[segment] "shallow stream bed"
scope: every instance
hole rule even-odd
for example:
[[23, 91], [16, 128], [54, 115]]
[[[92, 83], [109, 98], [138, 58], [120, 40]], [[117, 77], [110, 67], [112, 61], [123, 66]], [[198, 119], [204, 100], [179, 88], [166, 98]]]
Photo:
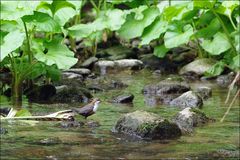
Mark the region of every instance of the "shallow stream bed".
[[[1, 122], [1, 127], [7, 129], [8, 134], [1, 134], [1, 155], [0, 159], [90, 159], [150, 159], [173, 158], [183, 159], [184, 158], [196, 159], [209, 158], [218, 158], [218, 153], [222, 151], [225, 154], [234, 154], [230, 156], [237, 158], [239, 154], [239, 124], [240, 120], [239, 101], [235, 103], [223, 123], [219, 122], [229, 106], [224, 104], [227, 93], [227, 89], [216, 85], [215, 82], [198, 82], [190, 83], [193, 89], [197, 86], [208, 86], [213, 89], [213, 93], [212, 97], [205, 101], [202, 110], [210, 117], [216, 119], [216, 122], [208, 124], [204, 126], [196, 128], [193, 134], [181, 136], [179, 139], [169, 140], [161, 140], [148, 141], [136, 139], [112, 133], [111, 130], [116, 121], [122, 114], [138, 110], [144, 110], [156, 113], [166, 118], [170, 119], [180, 110], [176, 108], [164, 105], [155, 104], [154, 97], [144, 97], [142, 90], [145, 85], [157, 82], [166, 77], [154, 75], [147, 71], [143, 70], [135, 73], [125, 73], [109, 75], [106, 77], [116, 79], [128, 84], [127, 88], [96, 93], [94, 96], [99, 98], [103, 101], [97, 113], [86, 120], [89, 121], [97, 121], [101, 125], [98, 127], [91, 127], [87, 126], [72, 128], [62, 128], [58, 122], [35, 122], [17, 121]], [[24, 102], [22, 107], [27, 109], [34, 114], [38, 115], [42, 115], [76, 106], [76, 104], [56, 105], [51, 105], [31, 104]], [[118, 95], [123, 93], [132, 93], [135, 97], [132, 105], [114, 104], [108, 102], [114, 95]], [[1, 107], [11, 107], [11, 104], [5, 101], [1, 101]]]

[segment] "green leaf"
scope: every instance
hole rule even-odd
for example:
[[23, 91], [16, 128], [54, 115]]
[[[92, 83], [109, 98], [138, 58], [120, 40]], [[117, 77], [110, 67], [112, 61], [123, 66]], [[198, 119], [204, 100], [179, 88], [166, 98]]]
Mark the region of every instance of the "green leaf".
[[119, 34], [121, 38], [128, 39], [130, 39], [138, 37], [142, 35], [144, 28], [150, 25], [155, 19], [158, 16], [159, 12], [158, 8], [154, 7], [152, 7], [143, 11], [143, 13], [144, 17], [140, 20], [136, 20], [135, 18], [135, 14], [133, 13], [127, 15], [126, 21], [118, 31]]
[[208, 26], [199, 30], [195, 33], [195, 36], [198, 38], [210, 38], [214, 36], [220, 29], [221, 27], [221, 25], [218, 19], [216, 18], [214, 18]]
[[188, 43], [190, 38], [193, 34], [193, 29], [191, 25], [187, 25], [183, 27], [183, 31], [176, 31], [178, 32], [170, 31], [166, 32], [165, 36], [164, 37], [164, 43], [167, 49], [168, 48], [172, 48], [180, 46], [180, 45]]
[[160, 58], [161, 58], [165, 57], [166, 53], [170, 50], [167, 48], [166, 48], [164, 44], [162, 45], [156, 46], [154, 49], [154, 55]]
[[30, 112], [26, 109], [22, 109], [20, 110], [16, 113], [15, 117], [21, 117], [32, 116]]
[[144, 29], [144, 31], [141, 37], [142, 39], [141, 45], [148, 44], [153, 40], [159, 38], [162, 33], [166, 32], [166, 31], [168, 27], [168, 22], [161, 20], [159, 16], [151, 25]]
[[55, 13], [54, 20], [57, 22], [62, 26], [64, 26], [66, 22], [67, 22], [77, 14], [75, 10], [71, 8], [61, 8], [63, 9], [59, 10]]
[[204, 49], [212, 55], [219, 55], [224, 52], [231, 48], [231, 46], [225, 34], [220, 32], [218, 32], [218, 33], [214, 35], [213, 40], [210, 40], [204, 39], [202, 43], [201, 44], [201, 45], [203, 48]]
[[93, 32], [94, 32], [94, 27], [93, 29], [92, 23], [87, 23], [89, 24], [78, 24], [73, 26], [69, 28], [68, 29], [70, 35], [75, 38], [84, 38], [88, 36]]
[[11, 32], [16, 30], [21, 28], [18, 27], [20, 26], [19, 25], [16, 21], [11, 20], [13, 21], [5, 20], [1, 20], [0, 25], [1, 31]]
[[6, 20], [17, 20], [22, 17], [26, 15], [32, 15], [34, 10], [35, 10], [37, 6], [40, 2], [38, 1], [33, 1], [29, 2], [23, 1], [1, 1], [0, 9], [1, 11], [1, 19]]
[[214, 65], [209, 70], [205, 72], [205, 76], [208, 77], [214, 77], [219, 75], [224, 71], [225, 63], [221, 61], [219, 62], [218, 62]]
[[238, 54], [238, 55], [234, 57], [232, 63], [230, 64], [231, 68], [237, 71], [239, 71], [240, 69], [240, 54]]
[[55, 21], [54, 20], [54, 19], [47, 14], [45, 13], [34, 11], [34, 15], [26, 16], [25, 16], [22, 18], [24, 22], [31, 23], [35, 25], [37, 31], [52, 32], [58, 33], [61, 32], [61, 28], [59, 24]]
[[194, 3], [194, 7], [196, 8], [205, 9], [209, 9], [214, 7], [215, 2], [211, 0], [195, 0], [193, 1]]
[[41, 2], [41, 3], [38, 7], [37, 9], [41, 9], [42, 8], [51, 10], [52, 16], [54, 16], [56, 12], [63, 8], [69, 7], [75, 9], [75, 6], [71, 3], [68, 2], [64, 0], [58, 1], [60, 0], [52, 0], [54, 1], [50, 4], [51, 3], [44, 1], [46, 2]]
[[226, 15], [229, 17], [231, 16], [234, 9], [238, 6], [239, 6], [239, 1], [226, 1], [222, 2], [222, 6], [225, 8], [222, 10], [221, 9], [219, 13]]
[[104, 23], [106, 23], [106, 28], [111, 29], [109, 30], [114, 31], [120, 29], [120, 28], [122, 25], [123, 24], [124, 24], [126, 16], [124, 12], [122, 10], [118, 9], [114, 9], [112, 10], [107, 10], [103, 19], [102, 18], [102, 23], [106, 22]]
[[[54, 64], [56, 64], [59, 69], [68, 69], [75, 64], [78, 60], [75, 57], [74, 59], [74, 54], [73, 52], [69, 50], [67, 46], [61, 43], [61, 40], [63, 39], [58, 38], [54, 38], [51, 42], [47, 42], [43, 43], [43, 44], [43, 48], [41, 43], [34, 42], [33, 50], [37, 52], [38, 53], [34, 55], [37, 60], [42, 62], [50, 66]], [[43, 52], [45, 51], [46, 53]]]
[[3, 39], [3, 41], [1, 45], [0, 44], [1, 54], [1, 61], [10, 53], [17, 49], [18, 48], [22, 45], [25, 38], [25, 34], [21, 32], [18, 30], [11, 32], [6, 35]]
[[61, 72], [57, 67], [56, 65], [48, 66], [47, 65], [45, 66], [46, 70], [46, 76], [47, 78], [51, 78], [52, 81], [59, 81], [61, 76]]
[[33, 79], [39, 77], [41, 75], [42, 75], [46, 74], [45, 67], [46, 66], [42, 63], [39, 62], [35, 64], [30, 68], [32, 68], [28, 75], [30, 76], [26, 78], [28, 78]]

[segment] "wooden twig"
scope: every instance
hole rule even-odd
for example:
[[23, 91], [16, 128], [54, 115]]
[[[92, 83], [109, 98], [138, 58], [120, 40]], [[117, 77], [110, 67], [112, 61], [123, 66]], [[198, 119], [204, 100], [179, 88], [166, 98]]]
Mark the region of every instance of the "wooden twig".
[[240, 92], [240, 89], [238, 89], [238, 90], [232, 101], [224, 115], [220, 121], [221, 122], [223, 122], [226, 116], [229, 112], [231, 108], [238, 96]]
[[227, 104], [228, 100], [229, 102], [230, 94], [231, 92], [234, 87], [235, 84], [240, 77], [240, 72], [237, 72], [237, 73], [234, 79], [230, 85], [229, 84], [229, 88], [226, 100], [225, 99], [225, 104]]

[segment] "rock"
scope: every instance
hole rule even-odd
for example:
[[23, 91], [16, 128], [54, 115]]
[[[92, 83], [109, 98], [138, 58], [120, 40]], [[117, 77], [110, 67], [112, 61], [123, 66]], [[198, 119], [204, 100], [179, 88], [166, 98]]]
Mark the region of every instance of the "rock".
[[201, 58], [203, 59], [198, 59], [186, 65], [180, 69], [179, 74], [188, 74], [186, 73], [190, 72], [194, 73], [198, 75], [202, 75], [213, 66], [216, 62], [215, 60], [206, 58]]
[[67, 79], [76, 80], [83, 81], [83, 76], [79, 74], [68, 72], [63, 72], [62, 75], [62, 79]]
[[114, 61], [116, 65], [117, 68], [124, 68], [124, 69], [128, 68], [134, 70], [138, 70], [143, 68], [143, 64], [142, 61], [135, 59], [120, 59], [122, 60], [118, 60]]
[[46, 102], [48, 101], [56, 94], [56, 90], [55, 86], [48, 84], [46, 85], [38, 86], [34, 86], [33, 88], [25, 90], [24, 92], [29, 100], [29, 101], [34, 102]]
[[94, 57], [91, 57], [87, 59], [81, 64], [81, 67], [88, 68], [92, 68], [94, 64], [94, 63], [98, 61], [98, 58]]
[[234, 78], [234, 73], [232, 72], [228, 73], [230, 74], [222, 75], [218, 76], [216, 80], [217, 84], [222, 86], [226, 86], [230, 85]]
[[[154, 84], [146, 85], [143, 90], [143, 91], [147, 104], [149, 101], [151, 106], [152, 102], [153, 99], [155, 104], [156, 102], [162, 104], [169, 104], [172, 100], [176, 98], [183, 93], [190, 90], [190, 86], [184, 81], [183, 81], [176, 79], [167, 79], [165, 80], [158, 82], [160, 83]], [[154, 97], [154, 99], [150, 98], [149, 100], [149, 97]]]
[[210, 119], [202, 112], [198, 109], [193, 108], [189, 107], [188, 107], [177, 113], [173, 120], [178, 126], [181, 130], [182, 133], [185, 134], [192, 133], [195, 127], [200, 126], [209, 122]]
[[71, 72], [69, 73], [74, 73], [85, 76], [86, 75], [88, 75], [92, 72], [88, 69], [84, 68], [73, 68], [66, 70], [62, 73], [66, 72], [68, 73]]
[[84, 124], [90, 128], [100, 127], [98, 126], [100, 126], [99, 122], [93, 121], [88, 121]]
[[143, 93], [148, 94], [160, 95], [167, 94], [180, 94], [190, 90], [190, 87], [186, 82], [182, 81], [170, 80], [166, 79], [167, 80], [160, 81], [158, 84], [154, 84], [146, 85], [143, 90]]
[[56, 93], [58, 93], [64, 90], [65, 89], [69, 88], [68, 87], [67, 85], [60, 85], [62, 86], [58, 86], [54, 87], [56, 88]]
[[54, 145], [62, 143], [62, 141], [57, 137], [54, 137], [50, 138], [46, 138], [39, 141], [38, 144], [43, 145], [48, 145], [46, 146], [53, 145]]
[[204, 156], [206, 157], [206, 158], [202, 158], [202, 159], [206, 159], [207, 158], [207, 159], [211, 158], [212, 159], [230, 159], [235, 160], [239, 159], [240, 155], [239, 148], [234, 150], [220, 149], [216, 151], [211, 152]]
[[198, 87], [196, 90], [196, 92], [201, 98], [205, 100], [206, 99], [207, 99], [212, 96], [212, 89], [208, 87], [204, 86], [202, 87]]
[[102, 50], [96, 54], [96, 57], [100, 58], [104, 58], [110, 60], [129, 59], [127, 58], [137, 58], [135, 53], [130, 49], [121, 45], [117, 45], [119, 46], [113, 46], [106, 49]]
[[74, 128], [81, 127], [85, 124], [83, 122], [73, 121], [64, 121], [60, 123], [60, 126], [63, 128]]
[[0, 135], [3, 135], [8, 133], [7, 129], [3, 128], [0, 127]]
[[152, 53], [150, 54], [149, 54], [141, 56], [140, 60], [143, 62], [145, 68], [148, 68], [152, 70], [159, 70], [163, 73], [172, 73], [177, 71], [177, 67], [179, 67], [173, 62], [166, 57], [164, 58], [159, 58], [152, 54]]
[[113, 61], [109, 61], [104, 60], [96, 62], [94, 66], [96, 70], [100, 71], [100, 73], [104, 75], [105, 74], [114, 69], [115, 65], [115, 62]]
[[189, 91], [182, 94], [182, 95], [172, 100], [170, 103], [171, 106], [176, 106], [181, 108], [192, 107], [201, 107], [203, 104], [202, 98], [192, 91]]
[[133, 99], [134, 99], [134, 95], [130, 94], [128, 95], [121, 95], [114, 98], [113, 98], [112, 102], [115, 103], [132, 103]]
[[88, 102], [89, 99], [93, 97], [88, 90], [82, 87], [74, 86], [69, 86], [66, 88], [61, 89], [63, 90], [58, 91], [56, 95], [55, 95], [51, 98], [51, 102], [58, 103], [66, 103], [83, 102]]
[[134, 111], [136, 112], [128, 113], [126, 114], [119, 118], [119, 119], [115, 125], [112, 130], [113, 132], [122, 133], [130, 135], [139, 137], [145, 139], [166, 139], [179, 137], [181, 135], [181, 131], [176, 124], [172, 123], [167, 120], [160, 117], [156, 114], [151, 113], [144, 111]]

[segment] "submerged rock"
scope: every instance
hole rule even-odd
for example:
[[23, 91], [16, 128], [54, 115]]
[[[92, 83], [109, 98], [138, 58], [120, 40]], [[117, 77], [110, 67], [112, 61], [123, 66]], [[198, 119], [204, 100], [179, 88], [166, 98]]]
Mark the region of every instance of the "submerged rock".
[[113, 61], [102, 60], [97, 62], [94, 64], [94, 66], [97, 71], [101, 71], [99, 72], [104, 75], [105, 74], [106, 74], [110, 71], [114, 69], [115, 65], [115, 62]]
[[181, 69], [179, 72], [179, 74], [188, 74], [190, 71], [190, 73], [194, 73], [198, 75], [202, 75], [213, 66], [216, 62], [215, 60], [206, 58], [201, 58], [203, 59], [198, 59], [186, 65], [182, 68]]
[[57, 137], [53, 137], [51, 138], [47, 138], [43, 139], [36, 143], [42, 145], [48, 145], [46, 146], [52, 145], [56, 145], [62, 143], [62, 141]]
[[230, 73], [225, 75], [221, 75], [217, 77], [216, 81], [218, 85], [221, 85], [226, 86], [231, 85], [229, 84], [233, 81], [234, 77], [234, 73], [232, 72]]
[[177, 114], [174, 118], [173, 120], [178, 126], [181, 130], [182, 133], [185, 134], [192, 133], [194, 129], [194, 127], [200, 126], [209, 122], [210, 119], [202, 112], [198, 109], [193, 108], [189, 107], [186, 108], [178, 113]]
[[81, 127], [85, 124], [83, 122], [73, 121], [64, 121], [60, 123], [60, 126], [63, 128], [74, 128]]
[[128, 95], [121, 95], [114, 98], [113, 99], [111, 102], [116, 103], [132, 103], [133, 99], [134, 99], [134, 95], [130, 94]]
[[196, 89], [196, 93], [203, 99], [205, 99], [203, 100], [207, 99], [212, 96], [212, 89], [208, 87], [202, 86], [204, 87], [199, 87]]
[[119, 118], [112, 131], [115, 132], [122, 133], [139, 137], [145, 139], [164, 139], [175, 138], [181, 136], [181, 131], [176, 124], [172, 123], [165, 119], [160, 117], [156, 114], [151, 113], [144, 111], [137, 111], [130, 113], [126, 114]]
[[7, 134], [8, 133], [7, 129], [3, 128], [0, 127], [0, 134], [2, 135], [3, 134]]
[[172, 100], [170, 103], [171, 106], [176, 106], [181, 108], [192, 107], [201, 107], [203, 104], [202, 98], [192, 91], [189, 91], [182, 94], [182, 95]]
[[100, 123], [95, 121], [88, 121], [84, 124], [88, 127], [91, 128], [99, 127], [100, 125]]

